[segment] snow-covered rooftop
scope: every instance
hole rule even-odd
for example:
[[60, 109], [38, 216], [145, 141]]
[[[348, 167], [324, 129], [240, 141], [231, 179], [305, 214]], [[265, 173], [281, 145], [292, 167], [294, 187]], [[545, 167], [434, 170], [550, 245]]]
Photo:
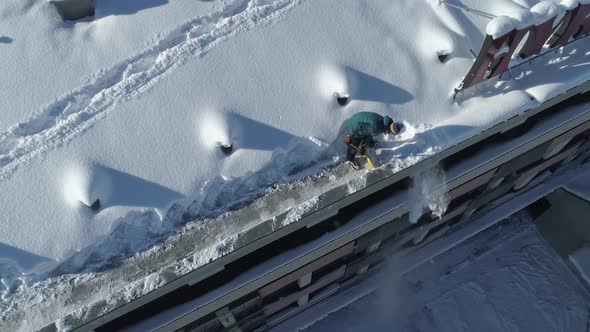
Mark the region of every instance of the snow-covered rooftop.
[[[147, 249], [185, 227], [187, 219], [193, 228], [200, 218], [217, 216], [264, 193], [276, 184], [289, 182], [343, 161], [342, 126], [346, 119], [359, 110], [375, 111], [407, 122], [408, 135], [384, 140], [384, 159], [411, 159], [413, 163], [589, 79], [590, 46], [581, 42], [571, 44], [547, 58], [538, 59], [504, 76], [468, 90], [453, 99], [453, 91], [474, 62], [471, 51], [480, 49], [489, 19], [445, 6], [434, 0], [398, 3], [384, 0], [358, 1], [251, 0], [201, 1], [96, 1], [96, 17], [74, 22], [62, 22], [54, 7], [43, 1], [6, 0], [0, 4], [0, 194], [0, 291], [8, 307], [16, 287], [26, 288], [56, 266], [83, 250], [116, 239], [125, 245], [111, 247], [114, 257], [120, 249], [127, 257]], [[518, 17], [539, 1], [464, 1], [464, 4], [498, 16]], [[412, 147], [414, 134], [444, 126], [454, 130], [439, 130], [436, 139]], [[333, 92], [350, 92], [353, 101], [343, 109], [334, 102]], [[226, 140], [233, 142], [235, 152], [227, 157], [216, 148], [216, 142]], [[286, 202], [263, 217], [271, 217], [294, 206]], [[99, 197], [102, 208], [96, 213], [79, 203], [92, 204]], [[93, 262], [95, 271], [106, 268], [114, 262]], [[451, 52], [445, 64], [436, 58], [440, 51]]]

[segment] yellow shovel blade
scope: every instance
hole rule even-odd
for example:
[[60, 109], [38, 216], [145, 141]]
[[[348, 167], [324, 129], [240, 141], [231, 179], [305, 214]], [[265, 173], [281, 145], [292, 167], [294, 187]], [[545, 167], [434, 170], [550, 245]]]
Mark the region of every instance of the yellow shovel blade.
[[367, 162], [371, 168], [375, 169], [376, 167], [370, 157], [367, 152], [365, 152], [365, 156], [367, 160]]

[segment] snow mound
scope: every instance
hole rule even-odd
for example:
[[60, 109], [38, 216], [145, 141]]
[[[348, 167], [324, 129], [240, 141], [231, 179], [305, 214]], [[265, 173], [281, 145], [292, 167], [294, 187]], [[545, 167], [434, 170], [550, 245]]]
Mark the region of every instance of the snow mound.
[[516, 28], [514, 21], [510, 17], [506, 16], [498, 16], [489, 22], [486, 27], [486, 33], [494, 38], [500, 37], [508, 33]]
[[556, 3], [549, 1], [543, 1], [533, 6], [530, 10], [533, 15], [540, 20], [546, 20], [550, 18], [555, 17], [560, 11], [560, 7]]
[[529, 9], [519, 7], [513, 8], [501, 16], [496, 17], [489, 22], [486, 27], [486, 32], [494, 38], [500, 37], [515, 29], [522, 29], [530, 26], [534, 24], [539, 24], [551, 18], [562, 14], [564, 11], [576, 8], [579, 4], [590, 3], [590, 0], [585, 0], [581, 1], [575, 0], [564, 0], [558, 5], [557, 3], [550, 1], [542, 1], [534, 5]]
[[83, 161], [73, 163], [67, 170], [65, 174], [63, 188], [63, 194], [66, 202], [71, 206], [75, 206], [81, 203], [89, 207], [99, 198], [102, 203], [107, 202], [111, 193], [112, 184], [109, 176], [99, 165], [93, 162]]
[[343, 95], [349, 93], [349, 84], [344, 70], [335, 65], [329, 64], [323, 64], [317, 72], [317, 89], [320, 93], [322, 98], [328, 102], [334, 100], [336, 94]]
[[562, 0], [560, 4], [562, 6], [569, 10], [569, 9], [573, 9], [577, 7], [580, 2], [579, 0]]
[[199, 139], [198, 144], [204, 144], [207, 148], [212, 149], [221, 145], [230, 145], [231, 143], [228, 125], [224, 115], [213, 111], [206, 111], [204, 114], [198, 113], [195, 118], [198, 128]]

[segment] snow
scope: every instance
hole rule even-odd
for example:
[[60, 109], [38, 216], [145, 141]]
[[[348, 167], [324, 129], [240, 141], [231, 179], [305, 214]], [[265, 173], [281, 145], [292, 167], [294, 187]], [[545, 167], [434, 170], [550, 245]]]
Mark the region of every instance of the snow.
[[560, 4], [562, 6], [566, 9], [568, 10], [571, 9], [576, 8], [580, 2], [580, 0], [562, 0]]
[[542, 22], [550, 18], [557, 16], [560, 11], [560, 7], [556, 3], [549, 1], [542, 1], [533, 6], [530, 10], [533, 15], [535, 15], [538, 20], [537, 24]]
[[511, 18], [506, 16], [498, 16], [491, 20], [486, 27], [486, 33], [494, 38], [498, 38], [510, 32], [516, 28], [516, 26]]
[[288, 225], [299, 220], [308, 212], [318, 205], [319, 201], [319, 197], [315, 197], [303, 203], [290, 209], [284, 221], [282, 226]]
[[446, 187], [447, 180], [443, 170], [436, 167], [416, 175], [413, 179], [413, 185], [409, 193], [412, 205], [409, 209], [409, 219], [411, 223], [415, 224], [422, 215], [425, 208], [427, 208], [432, 211], [432, 215], [439, 218], [446, 212], [450, 199], [447, 194], [448, 190]]
[[561, 19], [561, 15], [567, 10], [574, 9], [580, 4], [585, 4], [590, 3], [588, 0], [564, 0], [559, 3], [552, 1], [541, 1], [535, 4], [519, 4], [517, 0], [510, 6], [503, 2], [494, 7], [496, 11], [503, 14], [494, 18], [486, 25], [486, 33], [494, 38], [500, 37], [515, 29], [522, 29], [534, 24], [538, 24], [542, 23], [548, 19], [557, 16], [556, 23]]
[[205, 13], [218, 5], [214, 2], [200, 1], [178, 1], [158, 0], [136, 1], [101, 0], [97, 5], [94, 19], [63, 23], [54, 6], [45, 1], [24, 0], [5, 0], [0, 7], [0, 37], [9, 42], [0, 42], [2, 57], [0, 68], [2, 75], [0, 82], [0, 108], [2, 112], [0, 119], [0, 130], [4, 131], [11, 126], [39, 113], [45, 106], [93, 79], [99, 71], [109, 68], [132, 55], [145, 49], [161, 38], [160, 36], [195, 17]]
[[[342, 161], [344, 148], [341, 142], [345, 120], [359, 110], [372, 110], [405, 122], [407, 131], [396, 137], [382, 137], [382, 158], [400, 170], [554, 96], [590, 78], [587, 62], [589, 47], [581, 42], [570, 44], [559, 53], [459, 94], [454, 102], [451, 94], [473, 63], [470, 50], [480, 48], [488, 20], [439, 5], [436, 1], [400, 3], [382, 0], [356, 2], [285, 0], [168, 1], [160, 0], [121, 2], [110, 0], [97, 1], [97, 17], [76, 22], [62, 22], [52, 6], [44, 2], [8, 0], [0, 3], [0, 72], [0, 201], [0, 270], [5, 298], [10, 301], [15, 286], [32, 287], [30, 280], [45, 280], [44, 272], [59, 264], [58, 273], [74, 273], [70, 278], [84, 278], [123, 257], [145, 251], [169, 237], [182, 232], [188, 220], [218, 216], [238, 208], [278, 186], [318, 173]], [[232, 228], [215, 239], [221, 246], [202, 246], [202, 255], [187, 263], [187, 271], [232, 249], [236, 230]], [[309, 190], [308, 203], [285, 201], [273, 211], [261, 211], [260, 218], [270, 218], [293, 208], [291, 222], [295, 222], [316, 205], [320, 190]], [[464, 2], [480, 10], [513, 17], [530, 9], [513, 0], [475, 1]], [[348, 182], [351, 194], [367, 186], [364, 174], [355, 180], [335, 178], [334, 185]], [[349, 93], [353, 101], [343, 108], [335, 103], [334, 93]], [[218, 143], [233, 143], [233, 153], [227, 157], [217, 149]], [[436, 56], [441, 49], [450, 52], [448, 61], [441, 65]], [[87, 208], [99, 197], [102, 208], [96, 213]], [[205, 222], [200, 226], [205, 233], [214, 224]]]
[[64, 198], [68, 203], [74, 207], [78, 206], [80, 202], [89, 207], [98, 199], [102, 204], [109, 203], [113, 194], [113, 177], [109, 175], [107, 170], [103, 168], [99, 165], [79, 163], [73, 163], [65, 172], [63, 188], [64, 190]]

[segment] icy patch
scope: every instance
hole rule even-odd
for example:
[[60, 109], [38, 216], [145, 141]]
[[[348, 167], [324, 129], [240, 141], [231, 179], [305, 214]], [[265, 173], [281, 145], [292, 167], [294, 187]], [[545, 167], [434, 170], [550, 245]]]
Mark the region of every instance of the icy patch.
[[195, 254], [193, 258], [193, 262], [195, 267], [200, 267], [224, 255], [233, 251], [235, 243], [237, 239], [237, 234], [232, 235], [227, 235], [227, 237], [218, 241], [215, 246], [211, 246], [204, 249]]
[[439, 168], [437, 167], [418, 174], [414, 179], [414, 186], [410, 189], [409, 196], [410, 205], [409, 218], [411, 223], [416, 223], [418, 219], [422, 216], [424, 207], [430, 209], [433, 215], [439, 218], [446, 212], [450, 199], [447, 193], [446, 183], [447, 183], [445, 173]]
[[158, 288], [161, 284], [161, 282], [160, 273], [153, 273], [144, 279], [143, 292], [143, 294], [146, 294]]
[[[217, 259], [233, 251], [235, 243], [237, 239], [237, 234], [230, 234], [224, 233], [219, 236], [217, 236], [215, 241], [211, 241], [215, 244], [206, 246], [192, 255], [192, 257], [184, 259], [182, 262], [175, 267], [175, 273], [178, 275], [184, 275]], [[205, 226], [202, 231], [207, 231]], [[214, 219], [212, 222], [216, 222]]]
[[319, 197], [315, 197], [291, 209], [287, 214], [283, 222], [282, 221], [282, 226], [286, 226], [301, 219], [301, 218], [319, 204]]
[[356, 178], [349, 182], [347, 184], [348, 194], [352, 194], [366, 187], [367, 177], [366, 172], [364, 172]]
[[66, 319], [62, 318], [58, 320], [55, 323], [57, 331], [62, 332], [68, 332], [73, 330], [75, 328], [67, 322]]

